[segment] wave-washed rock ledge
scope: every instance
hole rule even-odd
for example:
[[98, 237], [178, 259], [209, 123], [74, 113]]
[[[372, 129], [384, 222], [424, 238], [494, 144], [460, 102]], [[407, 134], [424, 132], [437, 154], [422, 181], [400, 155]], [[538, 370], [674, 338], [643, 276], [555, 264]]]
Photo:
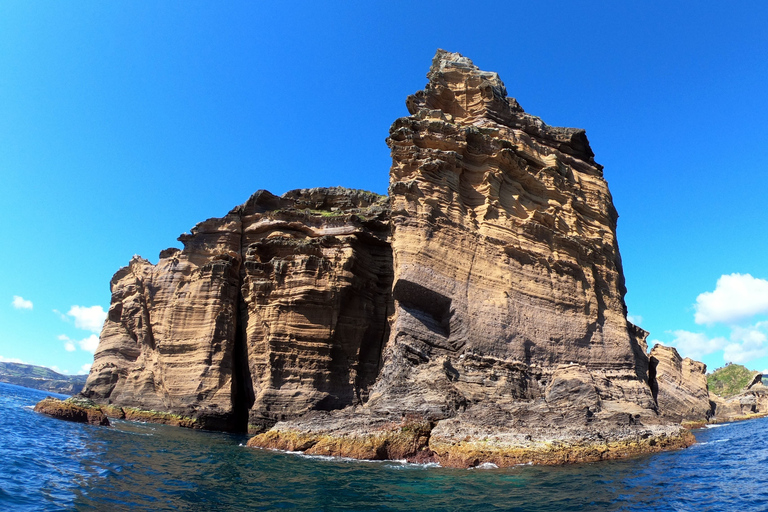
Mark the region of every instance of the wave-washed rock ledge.
[[56, 418], [70, 421], [102, 426], [110, 426], [109, 418], [132, 421], [154, 423], [187, 428], [201, 428], [197, 419], [166, 412], [111, 405], [100, 405], [90, 400], [76, 396], [64, 400], [48, 397], [36, 404], [34, 411]]
[[101, 407], [90, 401], [78, 398], [70, 398], [63, 401], [52, 397], [48, 397], [35, 405], [34, 411], [40, 413], [63, 420], [102, 426], [111, 426], [108, 418]]
[[680, 426], [658, 425], [636, 428], [620, 427], [608, 433], [601, 429], [570, 429], [540, 428], [507, 430], [485, 426], [474, 428], [454, 419], [445, 420], [435, 423], [404, 418], [400, 421], [376, 422], [339, 426], [333, 430], [322, 429], [314, 431], [307, 428], [306, 421], [301, 424], [280, 423], [265, 433], [253, 437], [247, 442], [249, 447], [303, 452], [308, 455], [317, 455], [352, 458], [363, 460], [404, 460], [414, 463], [436, 462], [444, 467], [467, 468], [490, 463], [500, 467], [528, 464], [554, 465], [615, 459], [688, 447], [695, 443], [695, 438], [690, 431]]

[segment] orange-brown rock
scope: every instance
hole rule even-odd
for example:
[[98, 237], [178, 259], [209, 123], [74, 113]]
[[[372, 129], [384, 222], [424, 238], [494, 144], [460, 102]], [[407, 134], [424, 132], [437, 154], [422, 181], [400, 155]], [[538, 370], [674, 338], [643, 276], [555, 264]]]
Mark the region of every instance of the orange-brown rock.
[[245, 431], [248, 422], [270, 424], [315, 408], [332, 409], [360, 402], [378, 373], [380, 349], [388, 334], [387, 317], [391, 292], [391, 255], [385, 198], [371, 193], [337, 188], [290, 191], [281, 198], [262, 190], [224, 217], [206, 220], [181, 237], [185, 249], [164, 250], [157, 265], [137, 257], [116, 273], [111, 282], [112, 301], [83, 395], [98, 402], [141, 411], [157, 411], [192, 419], [186, 423], [197, 428]]
[[411, 116], [394, 121], [388, 141], [393, 156], [390, 184], [395, 309], [382, 372], [366, 407], [393, 412], [403, 410], [440, 420], [472, 407], [507, 416], [506, 424], [629, 424], [639, 420], [655, 422], [658, 414], [648, 383], [644, 343], [626, 317], [624, 281], [615, 233], [617, 216], [600, 165], [596, 163], [583, 130], [551, 127], [522, 110], [496, 74], [483, 72], [461, 55], [438, 51], [430, 70], [427, 87], [407, 100]]
[[63, 420], [102, 426], [109, 426], [110, 422], [100, 407], [93, 403], [81, 399], [71, 398], [63, 401], [52, 397], [48, 397], [35, 405], [34, 411]]
[[[394, 121], [388, 140], [393, 160], [390, 177], [394, 307], [380, 374], [364, 405], [330, 414], [323, 420], [300, 419], [278, 423], [271, 431], [252, 440], [254, 446], [280, 447], [276, 439], [297, 437], [312, 445], [329, 437], [346, 441], [352, 431], [355, 447], [365, 438], [365, 429], [355, 425], [360, 416], [395, 419], [403, 414], [434, 425], [428, 445], [439, 461], [452, 465], [467, 465], [469, 461], [502, 463], [534, 459], [540, 462], [576, 460], [592, 460], [690, 444], [690, 434], [661, 417], [649, 381], [644, 331], [627, 322], [622, 269], [615, 233], [617, 216], [600, 165], [596, 163], [583, 130], [551, 127], [523, 111], [496, 74], [481, 71], [467, 58], [439, 50], [429, 71], [427, 87], [406, 101], [411, 116]], [[488, 438], [484, 457], [456, 454]], [[558, 454], [537, 459], [530, 453], [549, 450]], [[492, 441], [507, 436], [516, 439], [519, 444]]]
[[676, 422], [706, 422], [713, 416], [713, 412], [707, 387], [706, 370], [706, 364], [687, 358], [682, 358], [675, 348], [656, 344], [650, 352], [651, 387], [662, 415]]
[[714, 411], [714, 421], [719, 422], [726, 422], [746, 419], [768, 415], [768, 387], [762, 383], [762, 374], [755, 372], [756, 373], [751, 382], [741, 391], [735, 395], [730, 397], [722, 397], [715, 394], [710, 395]]
[[262, 190], [224, 217], [206, 220], [180, 238], [185, 248], [164, 250], [157, 265], [136, 257], [112, 279], [112, 303], [83, 395], [128, 417], [140, 413], [151, 422], [183, 418], [188, 427], [262, 432], [249, 445], [364, 458], [401, 458], [462, 466], [491, 462], [500, 465], [531, 461], [546, 463], [597, 460], [689, 445], [691, 434], [662, 413], [651, 389], [645, 331], [627, 322], [624, 281], [616, 237], [617, 214], [606, 182], [583, 130], [552, 127], [522, 110], [496, 74], [479, 70], [468, 58], [439, 50], [433, 61], [426, 88], [406, 100], [410, 115], [394, 122], [387, 140], [392, 156], [389, 197], [340, 188], [296, 190], [278, 197]]

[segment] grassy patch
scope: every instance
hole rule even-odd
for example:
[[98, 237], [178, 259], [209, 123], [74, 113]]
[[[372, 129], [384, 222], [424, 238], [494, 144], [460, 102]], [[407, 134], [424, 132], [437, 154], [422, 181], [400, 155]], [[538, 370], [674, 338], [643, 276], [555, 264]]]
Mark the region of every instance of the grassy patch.
[[722, 368], [716, 370], [707, 376], [708, 387], [710, 392], [722, 397], [727, 398], [737, 394], [746, 388], [758, 372], [751, 371], [742, 365], [734, 364], [730, 364]]

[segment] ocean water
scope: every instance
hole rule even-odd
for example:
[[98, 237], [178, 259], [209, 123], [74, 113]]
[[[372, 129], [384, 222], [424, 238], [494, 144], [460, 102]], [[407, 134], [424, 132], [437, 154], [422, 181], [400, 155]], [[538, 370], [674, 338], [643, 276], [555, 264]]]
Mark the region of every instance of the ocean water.
[[55, 420], [32, 412], [31, 407], [48, 393], [0, 383], [0, 511], [43, 511], [180, 510], [184, 511], [267, 510], [441, 511], [446, 510], [511, 511], [768, 511], [768, 418], [724, 425], [695, 431], [698, 443], [687, 450], [638, 457], [629, 460], [555, 467], [523, 466], [501, 469], [455, 469], [390, 462], [367, 462], [322, 458], [245, 448], [246, 436], [195, 431], [158, 425], [116, 421], [111, 429]]

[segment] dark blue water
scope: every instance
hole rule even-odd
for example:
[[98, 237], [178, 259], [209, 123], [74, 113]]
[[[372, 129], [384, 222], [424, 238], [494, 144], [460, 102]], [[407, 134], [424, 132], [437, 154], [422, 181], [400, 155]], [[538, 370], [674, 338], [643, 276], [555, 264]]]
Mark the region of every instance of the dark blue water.
[[394, 463], [329, 460], [244, 448], [246, 437], [127, 422], [114, 422], [113, 429], [58, 421], [32, 412], [31, 407], [48, 393], [0, 383], [0, 510], [154, 510], [325, 510], [440, 511], [445, 510], [574, 511], [578, 510], [613, 511], [768, 511], [768, 467], [767, 418], [695, 431], [699, 443], [686, 450], [642, 457], [624, 461], [556, 467], [519, 466], [514, 468], [461, 470]]

